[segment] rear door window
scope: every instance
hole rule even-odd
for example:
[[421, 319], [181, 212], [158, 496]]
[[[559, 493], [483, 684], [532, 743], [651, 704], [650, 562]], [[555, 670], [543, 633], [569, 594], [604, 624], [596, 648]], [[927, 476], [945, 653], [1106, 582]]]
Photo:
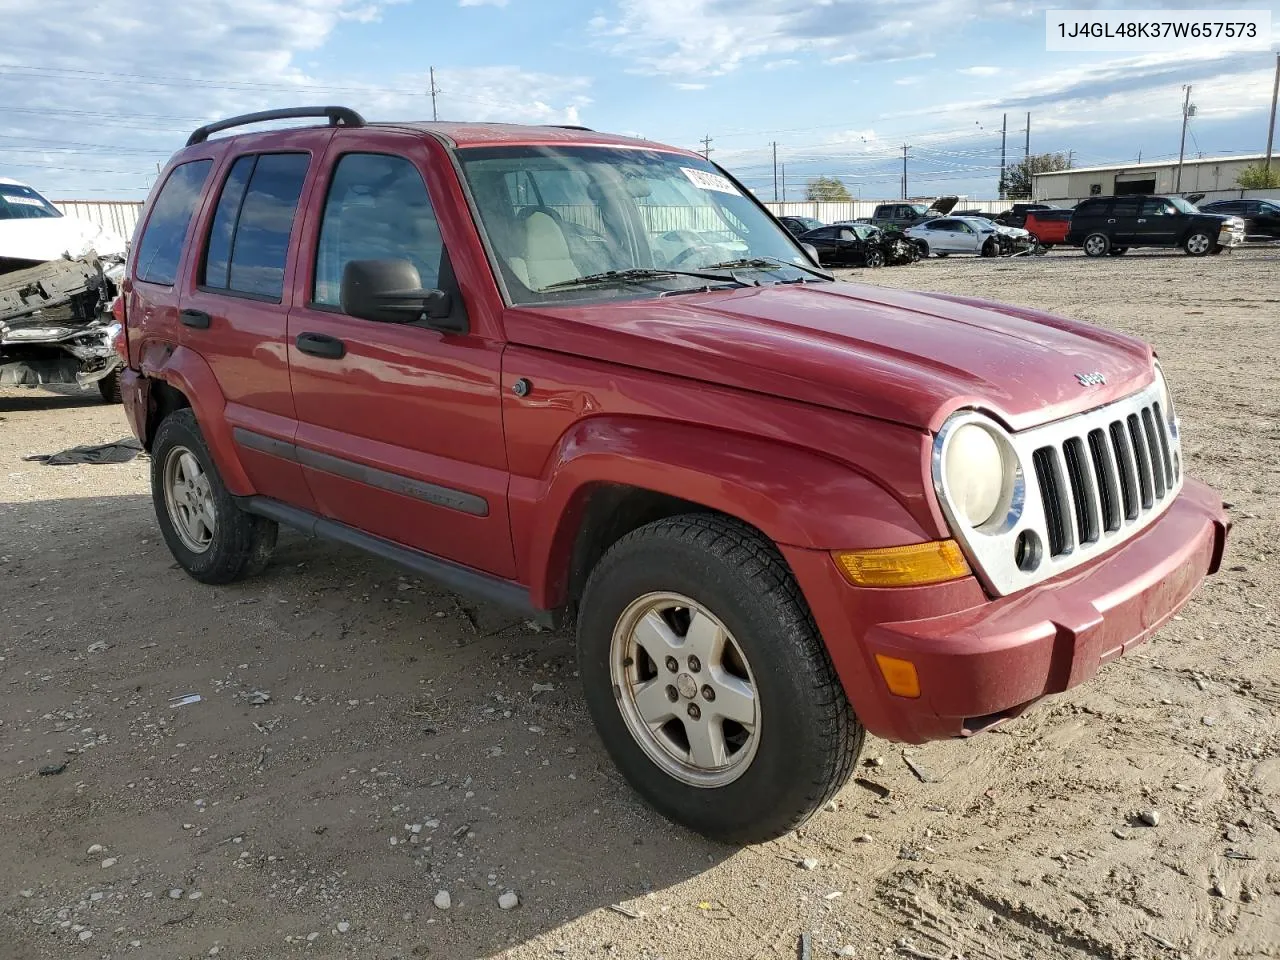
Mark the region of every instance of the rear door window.
[[141, 281], [170, 286], [174, 284], [188, 228], [212, 166], [212, 160], [205, 159], [187, 162], [174, 168], [158, 196], [137, 247], [136, 264], [136, 278]]
[[211, 229], [202, 276], [204, 287], [276, 302], [281, 300], [290, 238], [299, 199], [311, 158], [306, 153], [280, 153], [241, 157], [235, 163], [225, 183]]
[[1140, 198], [1136, 197], [1120, 197], [1115, 200], [1110, 214], [1112, 218], [1119, 219], [1123, 218], [1127, 219], [1136, 217], [1139, 209]]

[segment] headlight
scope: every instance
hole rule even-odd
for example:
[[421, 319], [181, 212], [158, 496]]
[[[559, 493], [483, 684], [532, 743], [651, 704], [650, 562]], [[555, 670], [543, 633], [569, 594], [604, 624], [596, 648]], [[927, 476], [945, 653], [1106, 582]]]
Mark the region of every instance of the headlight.
[[993, 518], [1003, 503], [1008, 483], [1006, 456], [1002, 448], [1002, 441], [984, 426], [971, 422], [960, 425], [945, 438], [941, 467], [947, 500], [954, 514], [976, 528]]

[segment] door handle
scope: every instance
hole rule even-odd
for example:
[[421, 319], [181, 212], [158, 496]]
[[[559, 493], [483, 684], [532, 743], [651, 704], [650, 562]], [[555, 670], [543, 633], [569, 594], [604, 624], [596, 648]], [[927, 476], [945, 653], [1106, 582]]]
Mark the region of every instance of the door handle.
[[320, 333], [305, 332], [298, 335], [295, 342], [297, 347], [301, 352], [318, 357], [330, 359], [341, 359], [345, 354], [345, 345], [342, 340]]
[[1106, 221], [1108, 223], [1115, 223], [1116, 219], [1115, 218], [1111, 218]]
[[1143, 218], [1139, 218], [1136, 222], [1142, 224], [1140, 223], [1145, 223], [1148, 221], [1147, 220]]
[[211, 324], [211, 316], [206, 312], [200, 310], [190, 309], [184, 309], [180, 311], [180, 322], [185, 326], [196, 329], [208, 329]]

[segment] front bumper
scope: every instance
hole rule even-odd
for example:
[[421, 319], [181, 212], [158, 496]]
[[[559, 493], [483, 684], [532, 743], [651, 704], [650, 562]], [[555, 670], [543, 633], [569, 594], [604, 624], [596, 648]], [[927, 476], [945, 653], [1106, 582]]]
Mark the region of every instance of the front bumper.
[[[889, 739], [915, 743], [973, 734], [1014, 716], [1043, 696], [1064, 691], [1092, 677], [1102, 665], [1142, 642], [1179, 609], [1204, 579], [1219, 569], [1229, 525], [1216, 493], [1189, 478], [1175, 502], [1147, 529], [1095, 561], [1019, 593], [993, 601], [987, 600], [973, 578], [932, 587], [870, 590], [851, 587], [840, 576], [828, 554], [791, 548], [785, 551], [801, 583], [838, 672], [858, 716], [871, 733]], [[877, 653], [912, 662], [917, 669], [921, 694], [917, 699], [891, 695], [875, 663]]]
[[1229, 225], [1225, 225], [1219, 230], [1218, 241], [1218, 245], [1224, 247], [1232, 247], [1240, 245], [1244, 243], [1246, 238], [1245, 232], [1242, 226], [1238, 227], [1233, 227]]

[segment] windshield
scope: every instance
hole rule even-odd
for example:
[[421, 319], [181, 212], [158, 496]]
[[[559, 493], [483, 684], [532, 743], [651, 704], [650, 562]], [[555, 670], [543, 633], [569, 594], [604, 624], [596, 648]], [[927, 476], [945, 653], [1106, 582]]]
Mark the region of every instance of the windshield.
[[1178, 211], [1185, 214], [1195, 214], [1199, 212], [1198, 208], [1181, 197], [1177, 196], [1165, 198], [1176, 207]]
[[[482, 223], [511, 298], [517, 304], [567, 299], [632, 297], [708, 287], [707, 277], [653, 273], [661, 270], [703, 271], [723, 268], [726, 285], [749, 269], [751, 282], [778, 282], [812, 278], [812, 268], [793, 240], [756, 203], [705, 160], [666, 152], [612, 147], [514, 146], [461, 149], [458, 153]], [[623, 282], [573, 285], [571, 281], [614, 271], [633, 271]], [[741, 267], [737, 261], [762, 261]], [[765, 260], [786, 261], [771, 266]]]
[[1263, 201], [1260, 205], [1260, 212], [1266, 214], [1280, 214], [1280, 206]]
[[8, 183], [0, 183], [0, 220], [49, 218], [58, 217], [62, 215], [53, 205], [37, 192], [28, 186]]

